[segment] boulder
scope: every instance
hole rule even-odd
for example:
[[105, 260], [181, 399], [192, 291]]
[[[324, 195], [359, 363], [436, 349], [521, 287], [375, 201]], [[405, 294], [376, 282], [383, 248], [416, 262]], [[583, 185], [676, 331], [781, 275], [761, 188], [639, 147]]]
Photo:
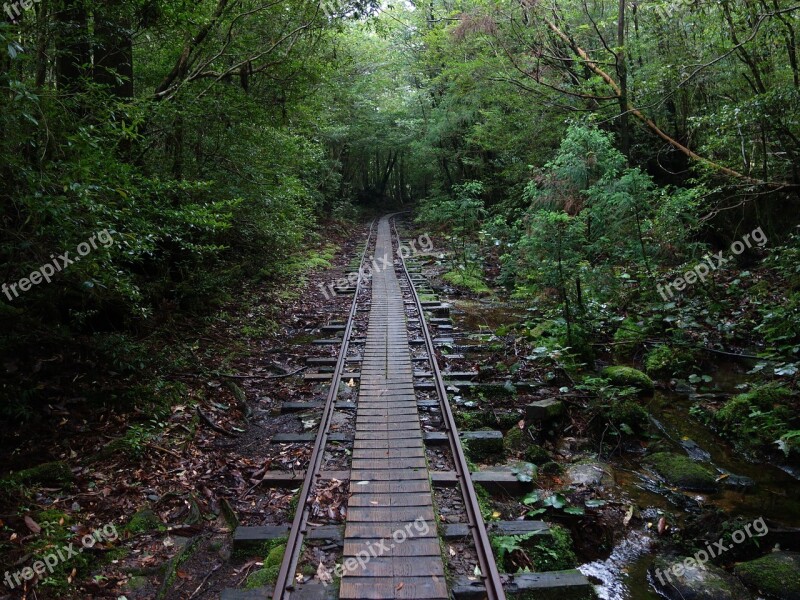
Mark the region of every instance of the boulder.
[[644, 461], [669, 484], [684, 490], [706, 492], [714, 492], [717, 488], [716, 478], [710, 470], [686, 456], [669, 452], [660, 452], [649, 456]]
[[602, 371], [601, 376], [607, 379], [615, 385], [623, 387], [633, 387], [643, 393], [652, 393], [654, 390], [654, 384], [651, 378], [643, 372], [633, 368], [624, 366], [611, 366], [606, 368]]
[[746, 584], [768, 598], [784, 600], [800, 600], [800, 553], [792, 552], [774, 552], [755, 560], [740, 563], [735, 566], [734, 573]]
[[698, 565], [694, 558], [686, 557], [679, 557], [673, 558], [659, 557], [651, 567], [650, 572], [653, 585], [660, 594], [671, 600], [752, 600], [752, 596], [740, 582], [720, 568], [710, 564]]

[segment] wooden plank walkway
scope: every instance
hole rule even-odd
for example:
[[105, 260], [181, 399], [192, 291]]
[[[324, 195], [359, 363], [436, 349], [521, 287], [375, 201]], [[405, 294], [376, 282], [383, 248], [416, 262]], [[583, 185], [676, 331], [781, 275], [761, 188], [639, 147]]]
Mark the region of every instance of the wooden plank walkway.
[[[340, 599], [346, 600], [410, 598], [419, 599], [448, 599], [448, 594], [432, 502], [432, 493], [414, 388], [414, 377], [407, 332], [405, 306], [399, 282], [393, 268], [373, 273], [369, 324], [361, 369], [348, 512], [344, 543], [344, 572], [340, 589]], [[384, 217], [378, 224], [375, 257], [393, 257], [389, 220]]]

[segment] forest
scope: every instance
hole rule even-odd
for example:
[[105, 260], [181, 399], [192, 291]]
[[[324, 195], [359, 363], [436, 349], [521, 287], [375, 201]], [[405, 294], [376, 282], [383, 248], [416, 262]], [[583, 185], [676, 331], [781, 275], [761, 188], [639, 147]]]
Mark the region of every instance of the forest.
[[[411, 258], [431, 283], [421, 301], [448, 303], [452, 324], [429, 318], [439, 332], [438, 359], [454, 374], [474, 373], [470, 385], [449, 385], [455, 421], [462, 432], [502, 431], [499, 456], [463, 442], [471, 470], [506, 468], [531, 489], [517, 496], [477, 490], [485, 523], [542, 520], [553, 527], [546, 543], [529, 534], [491, 537], [500, 573], [581, 572], [597, 597], [612, 600], [661, 598], [800, 598], [800, 53], [800, 5], [787, 0], [257, 0], [5, 0], [0, 15], [0, 451], [0, 598], [219, 598], [225, 589], [272, 586], [286, 546], [276, 542], [244, 550], [233, 542], [236, 527], [291, 524], [301, 484], [265, 485], [268, 472], [303, 472], [309, 453], [299, 444], [269, 444], [272, 436], [316, 431], [316, 417], [281, 412], [281, 405], [325, 398], [320, 382], [303, 374], [317, 333], [345, 321], [351, 298], [340, 296], [381, 216], [393, 214], [400, 237], [419, 240]], [[709, 557], [707, 578], [688, 568], [664, 584], [673, 557], [687, 557], [733, 535], [727, 554]], [[316, 549], [296, 579], [324, 584], [339, 556]], [[96, 537], [91, 550], [36, 572], [32, 562], [88, 535]], [[469, 552], [452, 543], [448, 581], [474, 576]], [[745, 524], [769, 528], [740, 544], [735, 536]], [[557, 413], [529, 409], [544, 398], [553, 400]], [[586, 476], [587, 464], [605, 476]]]

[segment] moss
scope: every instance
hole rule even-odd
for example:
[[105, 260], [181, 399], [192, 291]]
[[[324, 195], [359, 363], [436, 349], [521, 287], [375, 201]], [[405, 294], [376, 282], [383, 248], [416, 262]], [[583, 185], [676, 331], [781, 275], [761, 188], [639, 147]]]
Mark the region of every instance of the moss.
[[731, 437], [738, 446], [748, 450], [762, 446], [770, 446], [790, 429], [789, 425], [794, 415], [794, 410], [786, 404], [793, 397], [789, 389], [773, 384], [767, 384], [738, 395], [731, 399], [713, 415], [713, 420], [720, 429]]
[[491, 495], [489, 493], [486, 488], [479, 484], [475, 484], [474, 488], [480, 509], [482, 515], [485, 521], [491, 520], [494, 513], [494, 509], [492, 505]]
[[716, 489], [716, 478], [711, 472], [698, 463], [683, 455], [667, 452], [660, 452], [647, 457], [644, 462], [652, 466], [655, 471], [671, 485], [690, 491], [712, 491]]
[[613, 385], [628, 387], [633, 387], [641, 392], [652, 393], [654, 390], [654, 382], [643, 372], [633, 368], [624, 366], [611, 366], [604, 369], [600, 375], [609, 380]]
[[633, 400], [628, 399], [613, 400], [607, 411], [608, 420], [618, 428], [624, 424], [628, 426], [635, 432], [640, 433], [646, 429], [649, 424], [649, 414], [643, 407]]
[[563, 474], [564, 470], [561, 464], [554, 461], [543, 463], [539, 469], [539, 473], [547, 475], [558, 475]]
[[132, 535], [166, 530], [166, 528], [158, 516], [149, 508], [138, 510], [131, 518], [131, 519], [124, 529], [128, 533]]
[[280, 544], [271, 548], [264, 561], [263, 567], [249, 576], [244, 586], [249, 589], [264, 587], [275, 583], [277, 579], [278, 574], [286, 548], [286, 544]]
[[632, 356], [646, 339], [646, 333], [643, 327], [639, 324], [638, 319], [626, 318], [620, 325], [613, 337], [615, 351], [618, 355], [628, 357]]
[[39, 485], [57, 487], [65, 487], [71, 485], [74, 481], [74, 476], [68, 465], [62, 461], [56, 461], [39, 465], [35, 467], [18, 472], [10, 478], [16, 483], [28, 485]]
[[538, 445], [532, 444], [525, 450], [525, 460], [538, 466], [551, 462], [551, 458], [549, 454], [545, 449]]
[[645, 357], [645, 370], [649, 375], [657, 377], [667, 377], [681, 374], [694, 363], [694, 357], [692, 352], [688, 350], [667, 345], [659, 345], [651, 350]]
[[480, 438], [471, 438], [467, 440], [462, 440], [462, 446], [467, 457], [470, 461], [479, 462], [483, 462], [502, 459], [505, 455], [503, 439], [488, 438], [484, 439]]
[[443, 279], [457, 287], [464, 288], [476, 294], [487, 294], [491, 293], [491, 289], [486, 284], [480, 276], [470, 273], [458, 270], [453, 270], [443, 275]]
[[559, 525], [552, 525], [547, 535], [532, 533], [523, 535], [505, 536], [492, 536], [491, 541], [496, 554], [501, 562], [504, 570], [512, 572], [518, 571], [524, 563], [530, 562], [534, 573], [542, 573], [548, 571], [555, 571], [574, 568], [578, 561], [572, 546], [572, 537], [568, 531]]
[[530, 437], [527, 432], [517, 426], [515, 426], [506, 433], [503, 441], [504, 447], [507, 453], [513, 455], [520, 455], [525, 451], [530, 441]]
[[734, 572], [744, 583], [756, 589], [768, 597], [784, 600], [800, 600], [800, 554], [793, 552], [775, 552], [755, 560], [735, 565]]

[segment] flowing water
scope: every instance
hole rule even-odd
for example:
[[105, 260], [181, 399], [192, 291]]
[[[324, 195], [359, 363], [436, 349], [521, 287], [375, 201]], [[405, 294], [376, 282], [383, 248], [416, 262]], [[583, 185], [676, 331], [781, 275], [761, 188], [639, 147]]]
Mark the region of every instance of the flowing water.
[[[686, 493], [687, 501], [694, 506], [712, 506], [724, 509], [730, 518], [742, 517], [749, 521], [762, 517], [789, 527], [800, 527], [800, 479], [797, 474], [770, 464], [749, 462], [690, 412], [694, 402], [690, 394], [658, 391], [647, 406], [657, 430], [674, 445], [676, 453], [688, 447], [692, 454], [722, 474], [752, 479], [754, 486], [738, 488], [724, 488], [713, 494]], [[655, 540], [649, 532], [632, 530], [625, 539], [616, 546], [608, 558], [582, 564], [579, 569], [595, 583], [598, 597], [604, 600], [655, 600], [661, 597], [650, 584], [648, 569], [655, 557]], [[641, 463], [642, 455], [638, 453], [622, 454], [609, 459], [616, 471], [616, 483], [639, 509], [650, 509], [649, 514], [670, 513], [679, 525], [687, 514], [661, 492], [653, 475]], [[459, 338], [457, 343], [465, 347], [485, 344], [498, 326], [525, 320], [530, 314], [521, 306], [456, 300], [453, 304], [453, 317], [457, 331], [485, 333], [471, 339]], [[731, 360], [723, 360], [705, 368], [702, 374], [713, 376], [713, 393], [738, 393], [736, 386], [747, 381], [747, 365]], [[483, 357], [479, 352], [469, 357], [479, 363]]]

